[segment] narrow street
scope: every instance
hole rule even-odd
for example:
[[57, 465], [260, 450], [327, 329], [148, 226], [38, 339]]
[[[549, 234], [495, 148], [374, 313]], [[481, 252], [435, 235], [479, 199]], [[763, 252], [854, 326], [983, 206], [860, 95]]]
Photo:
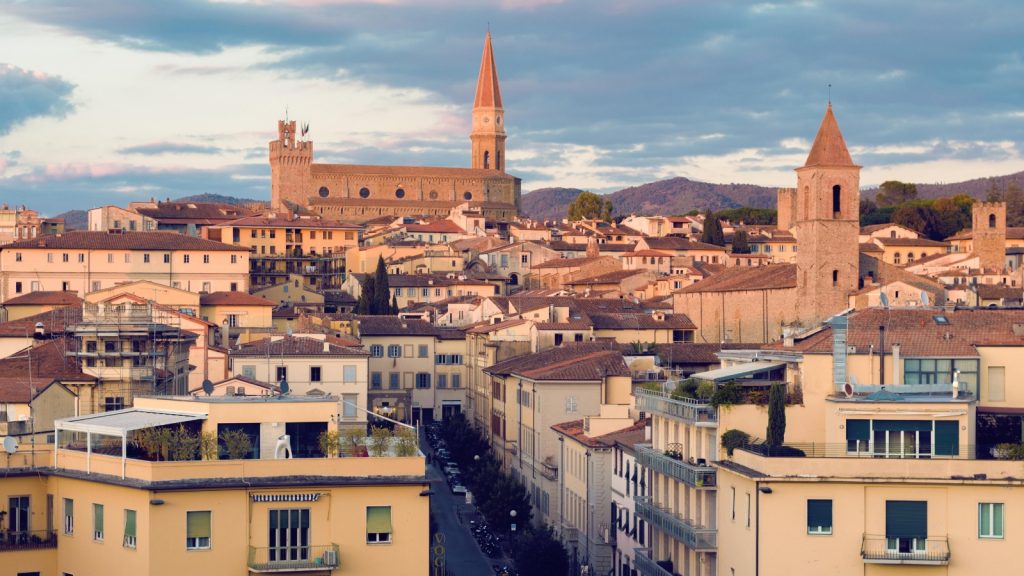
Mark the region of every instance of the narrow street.
[[[490, 559], [481, 552], [470, 530], [470, 519], [475, 517], [473, 507], [466, 504], [464, 496], [452, 494], [443, 474], [435, 465], [428, 465], [427, 473], [434, 494], [431, 498], [431, 510], [438, 525], [438, 530], [445, 535], [445, 563], [448, 573], [452, 576], [481, 576], [494, 574], [492, 565], [502, 561]], [[433, 562], [433, 542], [430, 560]]]

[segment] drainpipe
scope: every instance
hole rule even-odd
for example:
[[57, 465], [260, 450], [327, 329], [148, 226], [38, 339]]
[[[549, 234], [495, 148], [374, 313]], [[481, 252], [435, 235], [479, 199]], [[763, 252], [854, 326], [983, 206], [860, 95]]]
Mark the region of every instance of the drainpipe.
[[760, 509], [759, 505], [761, 484], [760, 481], [755, 481], [755, 511], [756, 515], [755, 522], [755, 576], [759, 576], [760, 570], [760, 559], [759, 555], [760, 535]]
[[884, 364], [885, 360], [885, 326], [880, 324], [879, 329], [879, 371], [880, 385], [885, 385], [885, 368]]

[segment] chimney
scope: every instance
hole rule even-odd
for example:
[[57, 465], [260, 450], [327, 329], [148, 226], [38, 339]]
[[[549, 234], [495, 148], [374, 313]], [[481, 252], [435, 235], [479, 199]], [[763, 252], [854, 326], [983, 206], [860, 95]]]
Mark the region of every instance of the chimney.
[[900, 359], [901, 348], [900, 344], [892, 344], [892, 363], [893, 367], [892, 374], [892, 381], [893, 385], [899, 385], [902, 383], [900, 378], [901, 374], [899, 365]]
[[330, 351], [330, 345], [331, 344], [324, 340], [323, 345], [323, 352], [325, 353], [329, 353]]
[[652, 426], [649, 424], [647, 424], [644, 429], [644, 438], [645, 442], [650, 442], [652, 438]]

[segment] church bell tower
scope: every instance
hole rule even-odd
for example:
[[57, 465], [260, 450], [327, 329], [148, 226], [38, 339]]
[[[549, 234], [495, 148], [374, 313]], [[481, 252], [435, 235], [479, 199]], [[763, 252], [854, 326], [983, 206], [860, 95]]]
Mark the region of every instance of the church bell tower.
[[505, 171], [505, 118], [492, 46], [490, 31], [485, 38], [472, 115], [472, 130], [470, 135], [472, 146], [472, 168]]

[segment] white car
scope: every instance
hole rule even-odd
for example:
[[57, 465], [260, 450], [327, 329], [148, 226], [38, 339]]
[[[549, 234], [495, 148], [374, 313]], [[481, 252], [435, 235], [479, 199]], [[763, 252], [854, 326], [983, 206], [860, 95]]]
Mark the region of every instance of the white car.
[[451, 487], [451, 492], [454, 494], [459, 494], [463, 495], [467, 493], [467, 488], [461, 485], [455, 485]]

